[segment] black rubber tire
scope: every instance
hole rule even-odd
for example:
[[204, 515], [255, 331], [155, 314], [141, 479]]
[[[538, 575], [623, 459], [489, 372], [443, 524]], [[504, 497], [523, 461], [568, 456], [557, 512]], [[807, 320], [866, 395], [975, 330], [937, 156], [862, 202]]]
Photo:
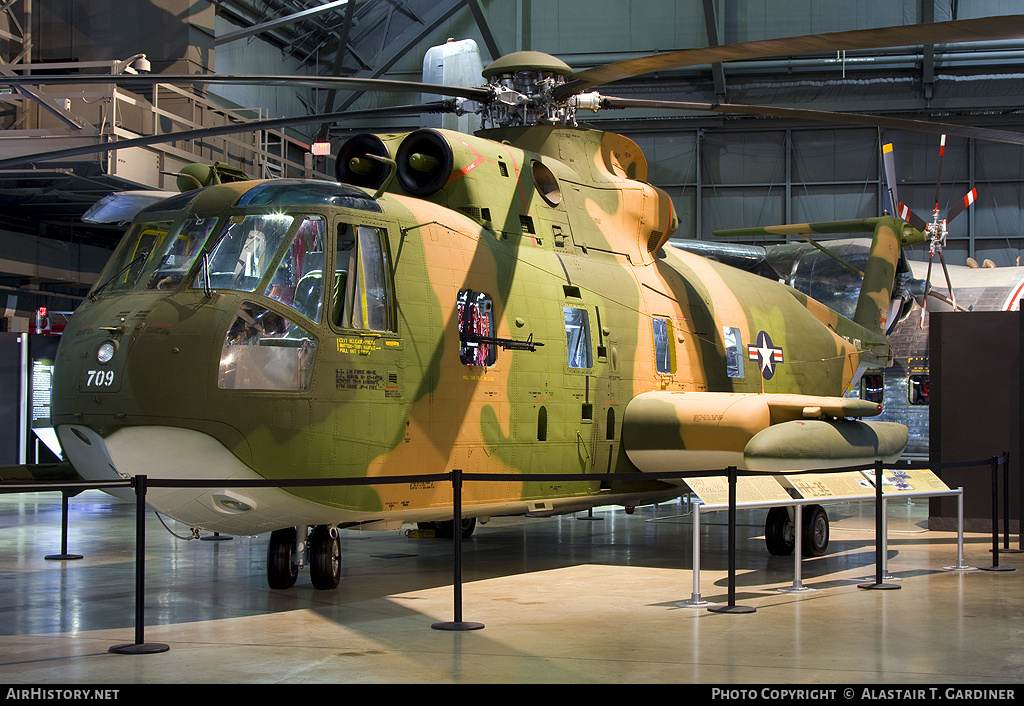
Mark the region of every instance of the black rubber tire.
[[268, 583], [271, 589], [286, 589], [294, 586], [298, 573], [298, 566], [293, 557], [297, 533], [296, 528], [292, 527], [272, 531], [268, 547], [267, 572]]
[[336, 532], [332, 535], [331, 528], [325, 525], [321, 525], [314, 528], [309, 538], [309, 556], [311, 581], [316, 590], [332, 590], [339, 585], [341, 577], [341, 557], [340, 538]]
[[[435, 536], [441, 538], [454, 538], [454, 520], [450, 521], [440, 521], [429, 523], [421, 523], [424, 524], [429, 524], [435, 532]], [[476, 525], [476, 518], [462, 518], [462, 539], [468, 538], [474, 533]]]
[[769, 509], [765, 524], [765, 541], [769, 554], [777, 556], [788, 556], [793, 553], [795, 544], [794, 524], [788, 509], [784, 507], [774, 507]]
[[823, 556], [827, 551], [829, 539], [829, 521], [826, 511], [819, 505], [810, 505], [803, 508], [802, 515], [803, 528], [802, 541], [802, 555], [806, 557]]

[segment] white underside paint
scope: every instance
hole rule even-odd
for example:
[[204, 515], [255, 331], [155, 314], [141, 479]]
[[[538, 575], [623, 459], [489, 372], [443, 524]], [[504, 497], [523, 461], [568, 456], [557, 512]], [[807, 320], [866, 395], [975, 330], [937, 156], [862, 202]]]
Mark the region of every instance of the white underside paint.
[[[244, 535], [255, 535], [284, 527], [327, 524], [372, 523], [366, 529], [397, 529], [408, 523], [452, 519], [451, 508], [427, 508], [371, 513], [341, 509], [302, 499], [281, 488], [267, 487], [235, 487], [234, 481], [265, 480], [212, 437], [197, 431], [168, 426], [139, 426], [122, 428], [104, 439], [86, 426], [62, 425], [57, 430], [62, 446], [78, 472], [89, 481], [121, 480], [144, 474], [147, 479], [147, 504], [160, 513], [187, 525], [211, 531]], [[464, 507], [463, 516], [484, 517], [532, 513], [553, 514], [576, 511], [603, 504], [639, 505], [666, 500], [679, 493], [659, 491], [624, 495], [601, 495], [501, 503]], [[154, 488], [153, 480], [183, 480], [231, 480], [233, 485], [217, 488]], [[113, 489], [106, 492], [134, 501], [133, 489]], [[240, 502], [251, 509], [238, 509]]]

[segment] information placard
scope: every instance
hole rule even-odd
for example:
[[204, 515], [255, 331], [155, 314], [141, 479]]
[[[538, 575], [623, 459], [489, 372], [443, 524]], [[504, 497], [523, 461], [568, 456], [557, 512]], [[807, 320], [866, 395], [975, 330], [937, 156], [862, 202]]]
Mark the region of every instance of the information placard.
[[[773, 475], [741, 475], [737, 477], [736, 494], [736, 503], [765, 503], [791, 501], [792, 497]], [[687, 485], [707, 506], [729, 506], [729, 485], [727, 476], [711, 476], [713, 477], [686, 478]]]

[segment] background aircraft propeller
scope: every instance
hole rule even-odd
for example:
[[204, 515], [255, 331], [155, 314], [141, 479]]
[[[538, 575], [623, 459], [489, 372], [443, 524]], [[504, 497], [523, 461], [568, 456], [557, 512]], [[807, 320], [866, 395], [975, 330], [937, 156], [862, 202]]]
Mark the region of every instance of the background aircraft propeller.
[[[959, 310], [942, 250], [945, 244], [948, 231], [948, 223], [974, 203], [978, 191], [973, 187], [947, 211], [945, 219], [940, 217], [940, 196], [942, 165], [944, 158], [946, 137], [944, 133], [940, 139], [939, 157], [937, 171], [935, 198], [932, 221], [928, 223], [916, 214], [898, 198], [892, 144], [883, 145], [883, 160], [890, 199], [896, 210], [896, 215], [927, 236], [929, 247], [929, 256], [924, 295], [920, 300], [921, 306], [921, 317], [920, 324], [923, 328], [926, 311], [926, 296], [932, 296], [951, 305], [954, 310]], [[937, 253], [939, 258], [949, 294], [948, 298], [933, 291], [930, 280], [934, 257]]]

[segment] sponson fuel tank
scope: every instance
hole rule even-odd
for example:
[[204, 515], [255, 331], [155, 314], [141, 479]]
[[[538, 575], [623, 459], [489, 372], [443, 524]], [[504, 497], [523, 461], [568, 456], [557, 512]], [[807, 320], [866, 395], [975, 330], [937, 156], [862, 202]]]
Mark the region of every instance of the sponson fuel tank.
[[876, 458], [891, 462], [898, 458], [908, 442], [907, 428], [897, 423], [865, 421], [859, 418], [879, 414], [878, 405], [859, 399], [789, 394], [729, 394], [713, 392], [674, 392], [656, 391], [638, 395], [628, 404], [624, 413], [622, 442], [629, 460], [643, 472], [668, 472], [724, 469], [728, 466], [749, 470], [776, 472], [871, 464]]

